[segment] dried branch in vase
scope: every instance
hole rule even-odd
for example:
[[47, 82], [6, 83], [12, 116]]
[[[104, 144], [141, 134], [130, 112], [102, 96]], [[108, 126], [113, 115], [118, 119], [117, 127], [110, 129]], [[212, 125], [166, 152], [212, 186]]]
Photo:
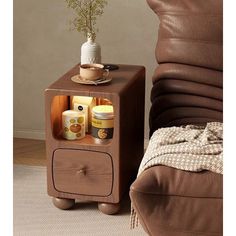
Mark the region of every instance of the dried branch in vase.
[[71, 22], [73, 29], [75, 29], [79, 32], [80, 32], [84, 33], [85, 37], [90, 37], [93, 41], [96, 37], [96, 33], [98, 32], [98, 28], [96, 28], [96, 24], [97, 20], [98, 17], [103, 15], [103, 10], [106, 5], [107, 5], [107, 1], [105, 0], [66, 0], [68, 7], [74, 10], [76, 15], [74, 19]]

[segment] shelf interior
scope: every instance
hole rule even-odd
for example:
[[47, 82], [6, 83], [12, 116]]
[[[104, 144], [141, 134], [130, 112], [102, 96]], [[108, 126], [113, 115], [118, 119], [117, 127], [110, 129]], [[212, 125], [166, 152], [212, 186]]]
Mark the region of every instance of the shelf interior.
[[[51, 122], [52, 134], [55, 139], [62, 141], [67, 141], [71, 143], [71, 144], [74, 143], [82, 145], [108, 145], [111, 143], [111, 139], [98, 142], [91, 134], [91, 126], [92, 116], [91, 111], [93, 106], [103, 105], [107, 104], [112, 105], [111, 101], [105, 98], [95, 98], [89, 97], [73, 96], [61, 95], [57, 95], [52, 99], [51, 106], [51, 112], [50, 116]], [[87, 130], [85, 137], [81, 139], [72, 140], [68, 140], [63, 137], [63, 136], [62, 113], [67, 110], [74, 110], [77, 106], [77, 104], [84, 104], [87, 109], [88, 114], [86, 118], [88, 123]]]

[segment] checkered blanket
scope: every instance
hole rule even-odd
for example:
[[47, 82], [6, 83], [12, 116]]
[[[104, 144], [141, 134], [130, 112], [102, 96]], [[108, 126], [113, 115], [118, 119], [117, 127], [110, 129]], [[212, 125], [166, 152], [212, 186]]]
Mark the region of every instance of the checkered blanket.
[[[204, 126], [189, 125], [182, 127], [161, 128], [154, 132], [150, 140], [149, 144], [138, 171], [138, 176], [145, 170], [156, 165], [163, 165], [183, 170], [197, 172], [204, 170], [208, 170], [216, 173], [223, 174], [223, 124], [219, 122], [211, 122]], [[131, 205], [131, 228], [138, 224], [136, 213]]]

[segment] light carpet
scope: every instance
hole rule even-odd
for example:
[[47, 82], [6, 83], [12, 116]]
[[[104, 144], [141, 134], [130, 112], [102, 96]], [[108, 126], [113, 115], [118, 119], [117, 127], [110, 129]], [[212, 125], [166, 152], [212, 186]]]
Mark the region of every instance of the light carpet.
[[64, 211], [56, 208], [52, 203], [51, 198], [47, 195], [46, 178], [46, 168], [42, 167], [14, 165], [14, 200], [13, 204], [14, 208], [14, 236], [32, 236], [60, 236], [87, 235], [91, 236], [96, 235], [100, 236], [121, 235], [129, 235], [133, 236], [146, 235], [141, 227], [141, 226], [130, 231], [130, 203], [128, 197], [122, 202], [122, 207], [119, 214], [111, 216], [105, 215], [97, 209], [97, 203], [77, 202], [75, 208], [70, 210]]

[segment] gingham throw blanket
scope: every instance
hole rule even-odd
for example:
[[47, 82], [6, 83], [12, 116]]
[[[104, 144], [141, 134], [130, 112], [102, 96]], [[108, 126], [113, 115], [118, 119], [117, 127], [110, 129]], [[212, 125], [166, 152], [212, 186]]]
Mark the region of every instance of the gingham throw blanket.
[[[182, 127], [161, 128], [154, 132], [151, 138], [145, 154], [139, 167], [138, 176], [146, 169], [156, 165], [163, 165], [183, 170], [197, 172], [204, 170], [209, 170], [216, 173], [223, 174], [223, 124], [219, 122], [211, 122], [204, 126], [189, 125]], [[131, 229], [138, 225], [138, 218], [131, 204]]]

